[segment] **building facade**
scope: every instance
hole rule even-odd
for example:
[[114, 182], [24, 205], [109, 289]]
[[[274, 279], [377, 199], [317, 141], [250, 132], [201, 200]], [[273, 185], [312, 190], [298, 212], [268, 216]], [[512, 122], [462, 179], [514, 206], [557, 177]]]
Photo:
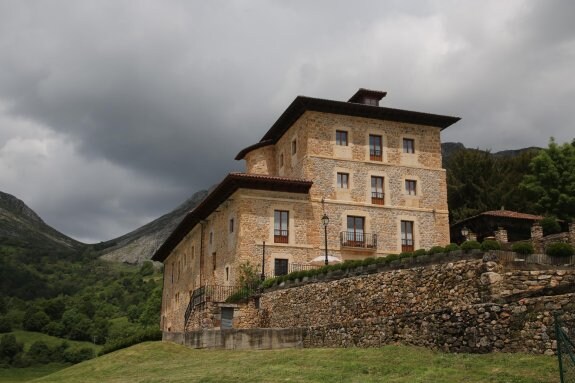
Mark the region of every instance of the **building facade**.
[[184, 318], [191, 303], [192, 292], [204, 286], [233, 286], [237, 284], [240, 265], [249, 262], [261, 271], [263, 261], [265, 270], [276, 275], [286, 273], [292, 265], [305, 265], [325, 252], [323, 216], [328, 216], [327, 249], [329, 254], [342, 260], [377, 257], [450, 243], [445, 170], [441, 168], [440, 131], [456, 122], [460, 118], [381, 107], [378, 103], [387, 93], [361, 89], [348, 101], [344, 102], [298, 96], [259, 142], [241, 151], [235, 159], [246, 161], [246, 173], [231, 173], [220, 184], [197, 208], [191, 211], [154, 255], [153, 260], [164, 262], [164, 292], [162, 304], [162, 331], [184, 331]]

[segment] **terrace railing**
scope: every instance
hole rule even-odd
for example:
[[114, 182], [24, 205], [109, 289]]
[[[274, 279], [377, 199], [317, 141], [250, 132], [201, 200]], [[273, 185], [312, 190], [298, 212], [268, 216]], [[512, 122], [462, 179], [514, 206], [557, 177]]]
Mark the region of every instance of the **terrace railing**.
[[346, 231], [342, 231], [340, 234], [340, 245], [343, 247], [356, 248], [360, 248], [374, 250], [377, 248], [377, 235], [372, 233]]

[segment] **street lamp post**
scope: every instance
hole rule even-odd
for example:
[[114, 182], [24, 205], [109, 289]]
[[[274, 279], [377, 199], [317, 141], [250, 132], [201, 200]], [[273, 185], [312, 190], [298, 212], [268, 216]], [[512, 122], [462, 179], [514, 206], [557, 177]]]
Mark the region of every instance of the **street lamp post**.
[[328, 265], [328, 251], [327, 232], [327, 227], [329, 223], [329, 218], [325, 212], [323, 216], [321, 219], [324, 226], [325, 249], [325, 265]]

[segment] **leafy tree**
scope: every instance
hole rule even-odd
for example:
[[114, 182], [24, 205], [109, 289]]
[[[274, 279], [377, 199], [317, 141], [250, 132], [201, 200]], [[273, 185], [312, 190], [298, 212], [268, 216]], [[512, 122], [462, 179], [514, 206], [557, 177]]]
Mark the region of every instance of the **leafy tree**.
[[35, 341], [30, 347], [26, 354], [29, 361], [34, 364], [45, 364], [51, 362], [52, 351], [46, 342], [42, 341]]
[[17, 357], [22, 354], [23, 350], [23, 344], [17, 341], [15, 336], [12, 334], [5, 334], [0, 339], [0, 361], [9, 364], [13, 364]]
[[44, 308], [44, 312], [49, 316], [51, 320], [55, 320], [57, 321], [61, 319], [63, 314], [66, 309], [66, 304], [62, 295], [57, 297], [49, 300], [45, 302]]
[[23, 326], [25, 330], [41, 332], [44, 327], [51, 321], [47, 314], [43, 311], [36, 311], [30, 314], [29, 315], [30, 311], [29, 311], [24, 319]]
[[452, 222], [456, 222], [484, 211], [499, 209], [504, 205], [506, 209], [527, 212], [533, 212], [533, 207], [523, 191], [519, 189], [518, 185], [528, 170], [530, 162], [537, 152], [533, 151], [526, 151], [516, 156], [496, 156], [487, 151], [475, 149], [463, 149], [454, 153], [446, 163], [447, 177], [448, 203]]
[[561, 219], [569, 220], [575, 217], [575, 139], [571, 144], [565, 143], [561, 145], [556, 144], [554, 139], [551, 138], [547, 149], [542, 150], [538, 155], [534, 157], [530, 164], [530, 173], [523, 178], [520, 186], [534, 202], [534, 206], [537, 212], [547, 215], [555, 216]]
[[548, 235], [558, 233], [562, 232], [561, 231], [561, 227], [558, 221], [553, 217], [544, 217], [540, 222], [541, 225], [543, 230], [544, 235]]

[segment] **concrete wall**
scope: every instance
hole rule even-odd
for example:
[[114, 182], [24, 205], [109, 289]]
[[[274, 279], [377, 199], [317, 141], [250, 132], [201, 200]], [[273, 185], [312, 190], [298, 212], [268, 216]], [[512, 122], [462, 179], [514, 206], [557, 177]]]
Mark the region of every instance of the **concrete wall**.
[[200, 349], [219, 349], [242, 350], [262, 350], [292, 348], [302, 348], [303, 344], [304, 330], [300, 329], [251, 329], [209, 330], [197, 331], [182, 333], [164, 332], [163, 336], [163, 340], [180, 344], [193, 348]]

